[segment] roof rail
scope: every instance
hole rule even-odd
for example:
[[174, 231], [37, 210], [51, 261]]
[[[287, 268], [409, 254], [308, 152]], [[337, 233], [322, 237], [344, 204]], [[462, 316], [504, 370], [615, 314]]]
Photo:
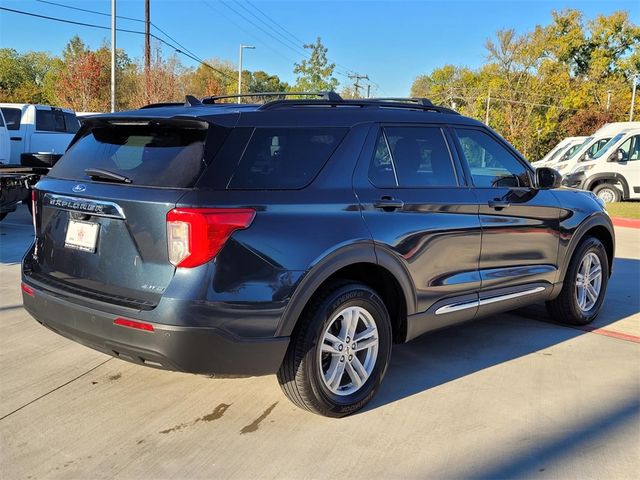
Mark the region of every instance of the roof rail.
[[435, 112], [459, 115], [459, 113], [449, 108], [435, 105], [429, 100], [425, 98], [374, 98], [370, 99], [352, 99], [330, 100], [318, 99], [284, 100], [277, 100], [269, 102], [261, 106], [258, 110], [270, 110], [294, 107], [309, 106], [347, 107], [403, 109], [409, 109]]
[[186, 104], [183, 102], [159, 102], [161, 103], [156, 103], [150, 104], [140, 107], [140, 109], [146, 109], [159, 108], [166, 107], [179, 106], [183, 106]]
[[251, 98], [268, 97], [309, 96], [319, 97], [324, 100], [333, 101], [342, 101], [342, 98], [336, 93], [332, 91], [325, 92], [265, 92], [227, 95], [211, 96], [203, 98], [201, 104], [209, 104], [222, 103], [216, 101], [220, 100], [244, 98], [245, 97]]

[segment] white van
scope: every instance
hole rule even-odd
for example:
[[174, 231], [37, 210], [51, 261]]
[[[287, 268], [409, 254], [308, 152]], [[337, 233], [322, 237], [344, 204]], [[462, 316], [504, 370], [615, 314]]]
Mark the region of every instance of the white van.
[[562, 140], [555, 146], [541, 159], [535, 162], [535, 166], [542, 166], [548, 162], [558, 157], [561, 153], [565, 151], [570, 147], [581, 144], [587, 137], [585, 136], [579, 136], [575, 137], [567, 137]]
[[615, 135], [594, 157], [584, 161], [576, 167], [572, 173], [566, 176], [563, 180], [564, 185], [591, 191], [606, 203], [615, 202], [623, 200], [640, 199], [640, 128], [634, 128]]
[[62, 108], [43, 105], [8, 103], [0, 103], [0, 109], [3, 113], [10, 139], [11, 149], [10, 164], [20, 164], [21, 153], [46, 153], [63, 154], [71, 140], [81, 126], [73, 110], [66, 108]]
[[10, 163], [10, 145], [9, 134], [7, 129], [5, 120], [1, 110], [0, 111], [0, 164], [6, 164]]
[[561, 173], [565, 175], [571, 172], [581, 162], [591, 158], [599, 152], [615, 135], [631, 128], [640, 128], [640, 122], [614, 122], [606, 124], [595, 132], [577, 149], [572, 153], [568, 155], [563, 155], [555, 162], [549, 166], [556, 169]]

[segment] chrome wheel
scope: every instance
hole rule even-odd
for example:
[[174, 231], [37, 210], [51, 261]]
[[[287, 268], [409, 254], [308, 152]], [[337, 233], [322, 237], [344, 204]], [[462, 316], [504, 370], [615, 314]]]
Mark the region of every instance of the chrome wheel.
[[602, 266], [599, 258], [595, 253], [589, 252], [583, 259], [578, 270], [576, 281], [576, 298], [578, 306], [583, 312], [587, 312], [593, 308], [599, 298], [602, 282]]
[[379, 342], [378, 329], [372, 316], [365, 308], [355, 306], [343, 309], [332, 318], [324, 332], [318, 354], [321, 377], [326, 387], [333, 393], [340, 396], [349, 395], [359, 390], [365, 383], [371, 374], [375, 366], [378, 354]]

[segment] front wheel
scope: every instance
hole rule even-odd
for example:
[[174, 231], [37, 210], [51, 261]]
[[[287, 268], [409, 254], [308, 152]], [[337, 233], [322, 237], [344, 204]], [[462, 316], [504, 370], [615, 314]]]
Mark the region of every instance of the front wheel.
[[587, 237], [576, 249], [567, 270], [560, 295], [555, 299], [547, 303], [548, 312], [557, 321], [577, 325], [584, 325], [593, 321], [598, 314], [603, 304], [609, 277], [609, 267], [608, 256], [603, 244], [597, 238]]
[[617, 187], [612, 184], [608, 183], [604, 183], [599, 185], [594, 188], [593, 193], [605, 203], [612, 203], [619, 202], [622, 196], [621, 192]]
[[358, 411], [366, 405], [376, 393], [388, 366], [391, 349], [391, 326], [387, 309], [378, 294], [367, 286], [357, 283], [344, 283], [334, 285], [320, 292], [306, 308], [292, 337], [290, 345], [277, 377], [285, 395], [295, 404], [314, 413], [331, 417], [342, 417]]

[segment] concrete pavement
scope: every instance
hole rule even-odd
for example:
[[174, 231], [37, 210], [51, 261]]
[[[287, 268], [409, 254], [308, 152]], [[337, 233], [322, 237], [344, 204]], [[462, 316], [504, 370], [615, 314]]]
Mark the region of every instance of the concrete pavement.
[[[0, 225], [0, 478], [336, 478], [494, 478], [517, 477], [564, 478], [636, 478], [640, 468], [640, 344], [633, 340], [640, 335], [640, 230], [618, 229], [617, 256], [605, 307], [592, 332], [552, 324], [538, 306], [444, 330], [394, 348], [392, 364], [378, 396], [364, 412], [342, 420], [327, 419], [297, 410], [281, 393], [275, 377], [230, 380], [208, 378], [144, 368], [105, 356], [58, 336], [40, 326], [21, 309], [18, 262], [32, 236], [28, 215], [23, 211], [9, 216]], [[607, 336], [607, 332], [626, 334], [622, 336]]]

